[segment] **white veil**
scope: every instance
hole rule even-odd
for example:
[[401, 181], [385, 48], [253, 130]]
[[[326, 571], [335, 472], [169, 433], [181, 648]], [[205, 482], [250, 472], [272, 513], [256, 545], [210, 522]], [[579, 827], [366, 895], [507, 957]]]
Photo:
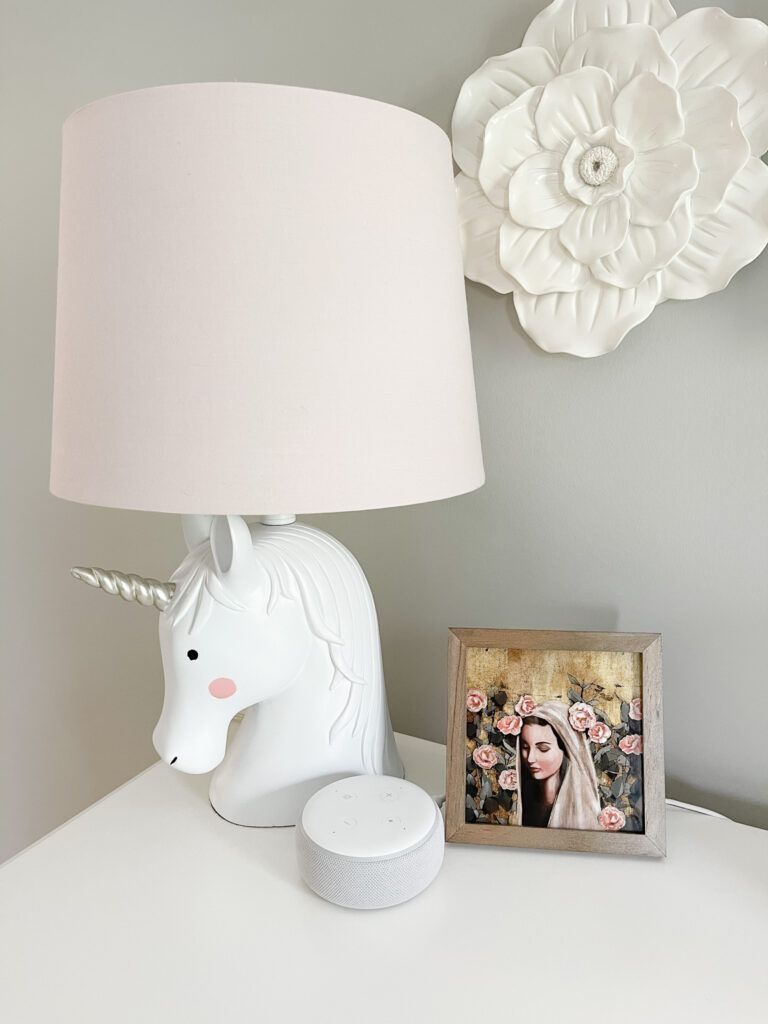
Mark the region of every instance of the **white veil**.
[[[595, 830], [600, 828], [598, 821], [600, 805], [594, 764], [586, 735], [573, 729], [568, 720], [568, 705], [558, 701], [548, 701], [536, 707], [531, 715], [549, 723], [561, 740], [568, 758], [566, 771], [551, 811], [547, 827]], [[520, 754], [520, 734], [516, 741], [516, 758], [518, 782], [517, 824], [523, 824], [522, 765]]]

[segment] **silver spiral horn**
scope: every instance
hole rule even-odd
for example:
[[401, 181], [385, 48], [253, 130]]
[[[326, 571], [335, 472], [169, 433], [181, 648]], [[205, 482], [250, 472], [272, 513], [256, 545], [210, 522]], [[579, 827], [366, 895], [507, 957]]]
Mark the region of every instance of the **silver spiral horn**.
[[168, 607], [173, 596], [176, 585], [170, 582], [161, 582], [152, 578], [143, 578], [134, 574], [126, 574], [116, 570], [106, 570], [96, 567], [75, 567], [70, 571], [74, 577], [92, 586], [102, 589], [113, 596], [117, 594], [127, 601], [135, 601], [144, 606], [154, 606], [162, 612]]

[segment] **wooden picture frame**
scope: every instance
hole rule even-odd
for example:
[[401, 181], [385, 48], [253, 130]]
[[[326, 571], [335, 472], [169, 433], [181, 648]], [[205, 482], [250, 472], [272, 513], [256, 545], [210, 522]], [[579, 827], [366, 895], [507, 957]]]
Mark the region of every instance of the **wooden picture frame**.
[[[452, 628], [449, 632], [449, 705], [447, 751], [446, 840], [450, 842], [649, 856], [665, 856], [665, 807], [660, 634]], [[576, 828], [553, 826], [554, 805], [550, 805], [544, 828], [521, 823], [525, 806], [530, 820], [545, 798], [537, 796], [524, 803], [522, 792], [542, 794], [542, 782], [533, 782], [544, 770], [535, 763], [534, 724], [521, 735], [526, 716], [532, 716], [546, 730], [547, 723], [535, 715], [540, 708], [563, 717], [564, 724], [577, 731], [567, 741], [578, 745], [573, 756], [560, 755], [575, 779], [588, 773], [578, 759], [591, 756], [595, 778], [589, 796], [589, 823]], [[569, 659], [572, 664], [618, 666], [625, 689], [618, 682], [581, 681], [568, 670]], [[565, 692], [560, 710], [555, 700], [525, 702], [522, 695], [536, 694], [538, 663], [541, 686]], [[627, 691], [626, 672], [633, 674], [640, 686], [640, 698], [629, 699], [638, 688]], [[467, 684], [468, 660], [472, 672], [486, 681], [477, 689]], [[593, 817], [595, 795], [599, 803], [599, 813]], [[558, 738], [557, 747], [570, 751]], [[482, 792], [491, 794], [478, 804]], [[559, 820], [568, 821], [561, 810]]]

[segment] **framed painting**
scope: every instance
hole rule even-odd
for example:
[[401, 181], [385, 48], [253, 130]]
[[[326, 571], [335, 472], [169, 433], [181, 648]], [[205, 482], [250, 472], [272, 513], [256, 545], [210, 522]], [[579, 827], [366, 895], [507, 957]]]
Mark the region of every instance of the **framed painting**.
[[450, 681], [446, 807], [446, 841], [592, 852], [660, 856], [665, 854], [664, 778], [661, 675], [661, 638], [659, 634], [574, 632], [451, 628], [449, 642]]

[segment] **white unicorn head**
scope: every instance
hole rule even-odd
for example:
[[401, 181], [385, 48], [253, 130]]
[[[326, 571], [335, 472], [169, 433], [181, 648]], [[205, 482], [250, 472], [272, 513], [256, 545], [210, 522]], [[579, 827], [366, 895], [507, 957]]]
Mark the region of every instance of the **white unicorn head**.
[[[375, 610], [366, 579], [352, 555], [329, 535], [301, 524], [248, 526], [240, 516], [194, 517], [183, 519], [189, 553], [168, 584], [97, 570], [76, 570], [76, 574], [97, 586], [160, 607], [160, 640], [165, 679], [164, 707], [152, 738], [158, 752], [167, 763], [190, 774], [210, 771], [226, 759], [211, 783], [214, 806], [232, 820], [264, 824], [255, 806], [278, 791], [284, 804], [301, 809], [301, 801], [330, 779], [360, 772], [402, 774], [387, 711]], [[225, 757], [228, 728], [234, 714], [252, 707], [230, 752]], [[273, 805], [268, 814], [284, 817]]]

